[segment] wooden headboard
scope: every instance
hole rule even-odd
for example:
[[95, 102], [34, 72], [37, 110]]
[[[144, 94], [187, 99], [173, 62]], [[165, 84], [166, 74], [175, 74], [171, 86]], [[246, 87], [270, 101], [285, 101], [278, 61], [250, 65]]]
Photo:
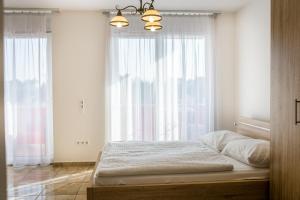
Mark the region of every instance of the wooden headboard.
[[236, 132], [240, 133], [240, 134], [244, 135], [257, 139], [261, 139], [270, 140], [270, 124], [269, 122], [256, 120], [244, 117], [240, 117], [236, 123], [235, 121]]

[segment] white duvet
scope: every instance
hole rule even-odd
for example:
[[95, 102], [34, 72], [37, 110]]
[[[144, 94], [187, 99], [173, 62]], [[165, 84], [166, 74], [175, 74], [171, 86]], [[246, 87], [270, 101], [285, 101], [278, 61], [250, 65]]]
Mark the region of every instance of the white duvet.
[[228, 162], [223, 156], [203, 143], [201, 142], [122, 142], [118, 143], [110, 143], [105, 146], [102, 153], [101, 158], [96, 170], [96, 176], [98, 177], [144, 175], [180, 174], [187, 173], [196, 173], [219, 172], [229, 171], [233, 170], [233, 165]]

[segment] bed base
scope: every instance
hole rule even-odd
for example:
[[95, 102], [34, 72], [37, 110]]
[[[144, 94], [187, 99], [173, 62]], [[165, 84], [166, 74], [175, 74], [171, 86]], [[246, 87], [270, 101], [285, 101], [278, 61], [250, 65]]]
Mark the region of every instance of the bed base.
[[202, 183], [182, 184], [174, 184], [152, 185], [144, 185], [122, 186], [96, 186], [87, 188], [87, 200], [223, 200], [227, 199], [234, 200], [269, 200], [269, 180], [244, 180], [242, 181], [235, 181]]

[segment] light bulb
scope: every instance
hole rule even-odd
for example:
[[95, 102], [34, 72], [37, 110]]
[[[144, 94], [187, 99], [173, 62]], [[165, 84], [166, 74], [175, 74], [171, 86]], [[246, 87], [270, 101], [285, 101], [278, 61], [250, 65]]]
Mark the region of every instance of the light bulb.
[[117, 23], [116, 27], [119, 28], [123, 27], [122, 26], [122, 24], [121, 23]]
[[155, 21], [153, 17], [151, 17], [153, 16], [149, 17], [149, 22], [154, 22]]
[[154, 32], [156, 31], [154, 27], [150, 27], [152, 28], [150, 29], [153, 33]]

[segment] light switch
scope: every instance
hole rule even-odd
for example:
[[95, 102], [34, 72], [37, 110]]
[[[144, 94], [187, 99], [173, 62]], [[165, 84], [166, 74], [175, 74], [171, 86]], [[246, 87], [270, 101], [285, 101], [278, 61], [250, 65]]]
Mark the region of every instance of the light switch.
[[80, 106], [83, 113], [84, 112], [85, 106], [85, 102], [83, 98], [80, 102]]

